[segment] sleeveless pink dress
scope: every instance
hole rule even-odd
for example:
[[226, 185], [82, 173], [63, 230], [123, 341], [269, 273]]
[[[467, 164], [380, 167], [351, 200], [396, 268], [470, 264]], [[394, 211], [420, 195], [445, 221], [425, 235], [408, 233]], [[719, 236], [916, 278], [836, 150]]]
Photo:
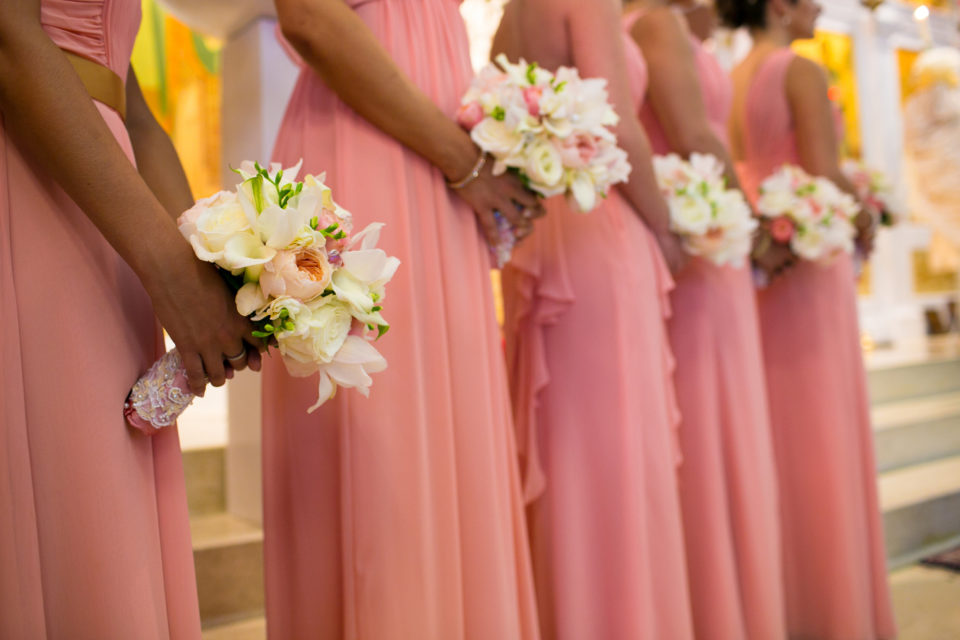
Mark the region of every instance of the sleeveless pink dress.
[[[7, 136], [0, 123], [0, 307], [4, 311], [0, 336], [0, 638], [75, 638], [200, 639], [200, 626], [183, 473], [176, 429], [168, 429], [149, 439], [125, 426], [122, 404], [132, 385], [161, 352], [163, 345], [150, 300], [133, 272], [43, 168], [27, 158]], [[124, 79], [139, 20], [140, 0], [42, 0], [41, 19], [44, 30], [57, 45], [111, 67]], [[98, 103], [99, 111], [132, 162], [133, 154], [123, 123], [117, 113]]]
[[[790, 637], [823, 640], [872, 640], [896, 637], [888, 589], [865, 374], [860, 350], [854, 274], [850, 257], [844, 256], [828, 267], [803, 262], [759, 293], [759, 309], [773, 430], [779, 475], [787, 611]], [[745, 105], [743, 183], [752, 194], [763, 180], [785, 163], [800, 164], [785, 86], [787, 70], [795, 54], [786, 49], [776, 52], [760, 65], [750, 86]]]
[[[786, 637], [776, 477], [754, 289], [748, 268], [720, 267], [696, 257], [678, 277], [672, 296], [673, 314], [668, 325], [677, 367], [674, 377], [681, 414], [680, 438], [683, 462], [680, 468], [680, 492], [696, 637], [714, 640], [773, 640]], [[725, 142], [733, 92], [729, 79], [714, 57], [690, 34], [707, 115], [715, 133]], [[650, 103], [641, 110], [641, 119], [657, 155], [673, 151]], [[628, 30], [642, 14], [637, 11], [624, 19]]]
[[[547, 639], [682, 640], [693, 638], [686, 577], [676, 471], [678, 456], [675, 428], [678, 418], [671, 381], [672, 361], [664, 322], [672, 280], [654, 239], [630, 205], [615, 191], [589, 215], [572, 212], [562, 197], [546, 201], [547, 216], [538, 222], [535, 233], [517, 248], [503, 275], [508, 366], [519, 438], [542, 633]], [[636, 84], [645, 85], [645, 66], [637, 48], [628, 42], [628, 61]]]
[[[312, 415], [305, 413], [316, 393], [316, 380], [289, 377], [278, 360], [268, 361], [264, 374], [263, 416], [265, 540], [268, 634], [275, 639], [536, 639], [538, 635], [528, 548], [505, 369], [492, 296], [489, 254], [469, 207], [446, 187], [441, 172], [351, 111], [310, 69], [302, 70], [278, 136], [274, 159], [289, 165], [303, 157], [305, 172], [326, 172], [338, 202], [353, 212], [358, 229], [373, 221], [386, 222], [380, 245], [403, 262], [389, 287], [384, 312], [393, 329], [378, 345], [390, 368], [376, 377], [369, 399], [345, 390]], [[455, 0], [352, 0], [350, 4], [403, 71], [452, 118], [472, 76], [465, 28]]]

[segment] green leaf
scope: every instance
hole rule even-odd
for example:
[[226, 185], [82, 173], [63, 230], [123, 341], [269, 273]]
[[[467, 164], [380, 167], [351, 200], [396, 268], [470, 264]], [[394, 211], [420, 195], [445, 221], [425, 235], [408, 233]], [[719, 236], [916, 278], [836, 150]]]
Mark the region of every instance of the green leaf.
[[565, 87], [568, 83], [567, 81], [561, 81], [554, 87], [554, 91], [557, 93], [561, 92]]
[[250, 179], [252, 193], [253, 195], [254, 205], [258, 213], [262, 212], [264, 208], [264, 204], [262, 180], [263, 179], [259, 176]]
[[319, 218], [315, 215], [310, 221], [310, 227], [314, 230], [316, 230], [318, 226], [319, 222]]
[[498, 121], [504, 121], [506, 116], [505, 109], [504, 111], [503, 107], [498, 105], [493, 110], [491, 113], [491, 117]]
[[536, 71], [538, 67], [537, 63], [529, 63], [527, 68], [526, 75], [528, 82], [532, 85], [536, 85]]
[[252, 335], [257, 338], [265, 339], [270, 337], [272, 334], [270, 333], [257, 330], [253, 330], [255, 331], [252, 331]]
[[380, 312], [382, 310], [382, 306], [377, 305], [377, 306], [372, 307], [371, 311], [375, 313], [378, 312]]
[[377, 340], [378, 340], [390, 330], [390, 326], [388, 325], [380, 325], [378, 328], [378, 333]]

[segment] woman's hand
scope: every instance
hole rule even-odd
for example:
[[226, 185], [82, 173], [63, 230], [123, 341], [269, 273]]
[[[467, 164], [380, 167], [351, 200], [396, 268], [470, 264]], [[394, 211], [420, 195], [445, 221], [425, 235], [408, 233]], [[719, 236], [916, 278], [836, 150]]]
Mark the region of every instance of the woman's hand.
[[185, 245], [169, 263], [171, 267], [154, 277], [145, 278], [144, 284], [153, 301], [155, 312], [176, 345], [186, 368], [190, 391], [201, 397], [208, 382], [214, 386], [222, 386], [233, 370], [241, 370], [248, 366], [255, 371], [260, 371], [261, 361], [259, 349], [263, 344], [252, 336], [252, 323], [237, 312], [234, 297], [212, 265], [198, 261]]
[[862, 208], [860, 212], [854, 220], [854, 225], [857, 230], [857, 234], [856, 243], [865, 260], [869, 258], [875, 248], [875, 244], [878, 222], [876, 218]]
[[674, 275], [679, 274], [686, 266], [690, 260], [690, 254], [683, 248], [682, 241], [678, 235], [668, 231], [655, 233], [655, 237], [670, 270]]
[[788, 246], [780, 243], [774, 242], [766, 231], [761, 231], [757, 236], [754, 243], [753, 258], [753, 264], [766, 273], [770, 282], [780, 276], [796, 263], [796, 256]]
[[499, 242], [499, 233], [494, 213], [497, 210], [511, 225], [518, 240], [523, 239], [532, 232], [533, 220], [546, 213], [536, 195], [525, 188], [517, 177], [507, 174], [494, 176], [492, 172], [492, 162], [488, 161], [483, 168], [477, 178], [462, 188], [454, 191], [470, 205], [489, 244], [495, 247]]

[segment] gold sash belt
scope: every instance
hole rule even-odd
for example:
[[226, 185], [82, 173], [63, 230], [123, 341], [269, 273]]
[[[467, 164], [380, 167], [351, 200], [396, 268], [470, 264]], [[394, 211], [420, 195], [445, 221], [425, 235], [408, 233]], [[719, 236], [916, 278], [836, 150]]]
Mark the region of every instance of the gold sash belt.
[[126, 114], [126, 91], [124, 82], [116, 73], [107, 67], [67, 51], [63, 51], [74, 68], [91, 98], [113, 109], [124, 119]]

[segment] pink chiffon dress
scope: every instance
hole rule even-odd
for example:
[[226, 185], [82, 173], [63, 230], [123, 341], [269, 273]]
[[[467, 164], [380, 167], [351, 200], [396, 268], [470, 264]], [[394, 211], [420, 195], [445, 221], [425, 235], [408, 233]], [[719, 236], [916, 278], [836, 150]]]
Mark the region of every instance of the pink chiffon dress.
[[[671, 297], [673, 312], [668, 327], [677, 366], [674, 377], [681, 415], [680, 438], [683, 460], [680, 470], [680, 494], [696, 637], [714, 640], [775, 640], [786, 636], [780, 552], [780, 535], [776, 477], [754, 288], [748, 266], [719, 266], [703, 258], [694, 258], [678, 276]], [[712, 55], [690, 34], [704, 103], [711, 126], [721, 140], [725, 142], [733, 92], [729, 78]], [[656, 154], [669, 154], [672, 150], [652, 106], [647, 102], [641, 110], [641, 119]], [[637, 11], [624, 18], [628, 31], [642, 14]]]
[[[772, 424], [779, 479], [787, 617], [790, 638], [825, 640], [888, 640], [896, 636], [888, 588], [865, 373], [860, 349], [854, 272], [850, 256], [842, 256], [828, 266], [802, 262], [758, 294], [758, 300]], [[760, 65], [749, 86], [742, 129], [745, 158], [741, 166], [741, 179], [749, 193], [755, 194], [760, 183], [785, 163], [800, 164], [794, 130], [785, 90], [786, 74], [795, 54], [787, 48], [772, 54]]]
[[[490, 279], [490, 255], [470, 208], [446, 186], [442, 173], [348, 108], [310, 68], [303, 68], [283, 121], [273, 159], [289, 166], [303, 158], [305, 173], [325, 172], [338, 202], [353, 213], [356, 229], [378, 220], [386, 223], [379, 245], [403, 262], [382, 305], [392, 329], [377, 345], [390, 367], [376, 376], [369, 399], [345, 389], [312, 415], [305, 412], [317, 395], [316, 379], [290, 377], [276, 358], [264, 370], [263, 423], [265, 549], [268, 636], [278, 639], [504, 639], [535, 640], [538, 636], [533, 586], [505, 368]], [[406, 75], [452, 118], [472, 77], [466, 32], [456, 0], [353, 0], [349, 3]]]
[[[0, 385], [0, 637], [7, 639], [72, 638], [200, 639], [200, 625], [182, 465], [176, 428], [166, 429], [150, 439], [127, 428], [123, 415], [123, 402], [131, 387], [163, 351], [161, 335], [149, 298], [133, 272], [44, 168], [29, 158], [8, 136], [0, 122]], [[44, 31], [60, 47], [107, 66], [125, 78], [140, 15], [140, 0], [41, 0], [40, 17]], [[133, 163], [132, 149], [120, 115], [98, 102], [99, 112]]]
[[[546, 200], [547, 216], [538, 222], [534, 233], [515, 250], [513, 259], [503, 271], [508, 367], [518, 433], [542, 634], [550, 640], [686, 640], [693, 637], [677, 486], [678, 443], [675, 428], [678, 418], [671, 378], [673, 362], [665, 326], [672, 280], [656, 242], [632, 207], [615, 190], [598, 208], [586, 215], [572, 211], [562, 197]], [[643, 94], [645, 66], [637, 48], [628, 41], [627, 54], [637, 95]]]

